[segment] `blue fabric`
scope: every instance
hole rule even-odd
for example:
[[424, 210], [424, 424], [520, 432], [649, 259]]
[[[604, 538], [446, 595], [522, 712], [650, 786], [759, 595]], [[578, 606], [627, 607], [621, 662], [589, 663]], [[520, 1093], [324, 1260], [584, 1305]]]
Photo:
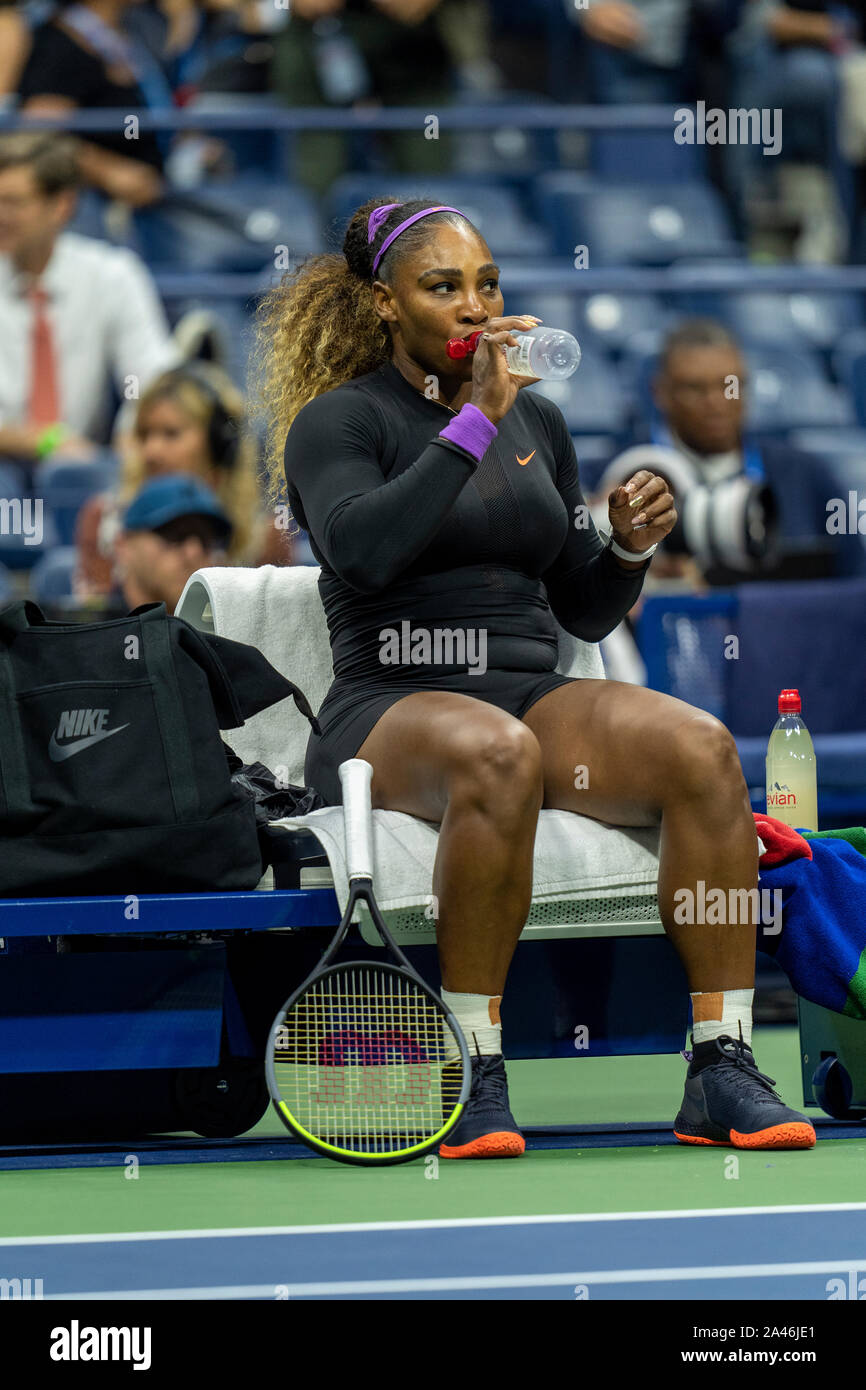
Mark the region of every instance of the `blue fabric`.
[[781, 933], [775, 936], [759, 932], [758, 947], [773, 956], [787, 974], [794, 989], [804, 998], [835, 1011], [866, 1019], [866, 999], [855, 1000], [849, 993], [849, 985], [858, 970], [861, 956], [866, 946], [866, 859], [846, 840], [809, 839], [813, 859], [800, 858], [760, 871], [759, 888], [782, 891], [783, 925]]
[[803, 718], [811, 736], [864, 730], [863, 692], [866, 687], [866, 578], [778, 583], [757, 582], [738, 588], [738, 614], [732, 630], [739, 636], [739, 659], [731, 662], [727, 726], [738, 736], [768, 736], [777, 718], [777, 696], [782, 688], [799, 688], [803, 704]]

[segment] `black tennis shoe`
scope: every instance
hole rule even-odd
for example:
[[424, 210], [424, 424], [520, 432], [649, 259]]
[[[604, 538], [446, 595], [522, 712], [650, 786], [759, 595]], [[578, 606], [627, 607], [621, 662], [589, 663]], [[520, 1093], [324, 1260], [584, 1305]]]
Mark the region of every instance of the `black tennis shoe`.
[[787, 1107], [773, 1089], [774, 1081], [759, 1071], [750, 1047], [742, 1041], [723, 1034], [720, 1038], [695, 1045], [686, 1078], [683, 1103], [674, 1123], [674, 1133], [681, 1143], [731, 1146], [744, 1149], [756, 1148], [803, 1149], [814, 1147], [816, 1141], [815, 1129], [804, 1116]]
[[503, 1054], [471, 1057], [472, 1074], [470, 1096], [456, 1125], [439, 1148], [438, 1153], [442, 1158], [491, 1158], [520, 1156], [525, 1150], [525, 1141], [510, 1111]]

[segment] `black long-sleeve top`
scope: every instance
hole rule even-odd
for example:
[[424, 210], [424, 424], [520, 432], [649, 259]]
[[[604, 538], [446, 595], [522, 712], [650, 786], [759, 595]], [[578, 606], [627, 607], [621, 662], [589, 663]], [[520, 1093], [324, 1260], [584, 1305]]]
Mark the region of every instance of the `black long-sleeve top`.
[[313, 554], [321, 567], [319, 587], [328, 622], [336, 679], [398, 678], [407, 671], [381, 665], [382, 632], [408, 620], [413, 627], [485, 630], [488, 668], [529, 672], [555, 670], [559, 658], [552, 612], [566, 630], [587, 641], [598, 641], [617, 625], [638, 598], [647, 568], [625, 570], [602, 544], [581, 492], [573, 444], [558, 406], [532, 389], [521, 390], [480, 462], [460, 446], [437, 435], [455, 416], [440, 403], [423, 395], [391, 362], [314, 399], [300, 410], [288, 432], [284, 459], [289, 502], [296, 521], [308, 531]]

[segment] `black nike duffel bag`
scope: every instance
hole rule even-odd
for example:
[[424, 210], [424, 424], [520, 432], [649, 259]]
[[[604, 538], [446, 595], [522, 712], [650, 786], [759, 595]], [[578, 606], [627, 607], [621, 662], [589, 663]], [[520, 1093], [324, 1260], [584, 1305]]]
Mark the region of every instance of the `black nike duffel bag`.
[[143, 605], [121, 619], [91, 623], [48, 622], [33, 601], [20, 600], [0, 610], [0, 897], [43, 897], [250, 889], [263, 873], [254, 799], [233, 785], [220, 729], [239, 728], [247, 718], [290, 695], [316, 731], [318, 726], [305, 696], [253, 646], [198, 631], [181, 619], [169, 616], [163, 603]]

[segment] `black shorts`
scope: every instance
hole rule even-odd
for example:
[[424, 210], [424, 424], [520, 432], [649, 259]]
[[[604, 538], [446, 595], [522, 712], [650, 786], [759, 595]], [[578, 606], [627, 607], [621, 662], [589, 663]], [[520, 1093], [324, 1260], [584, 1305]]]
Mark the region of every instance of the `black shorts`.
[[398, 700], [411, 693], [441, 690], [469, 695], [491, 704], [520, 719], [537, 700], [550, 691], [578, 679], [553, 672], [488, 671], [477, 677], [464, 672], [440, 676], [423, 684], [406, 681], [356, 684], [337, 680], [330, 688], [317, 715], [323, 733], [311, 735], [307, 746], [305, 766], [305, 785], [316, 789], [328, 805], [342, 805], [341, 788], [337, 770], [342, 761], [355, 756], [383, 713]]

